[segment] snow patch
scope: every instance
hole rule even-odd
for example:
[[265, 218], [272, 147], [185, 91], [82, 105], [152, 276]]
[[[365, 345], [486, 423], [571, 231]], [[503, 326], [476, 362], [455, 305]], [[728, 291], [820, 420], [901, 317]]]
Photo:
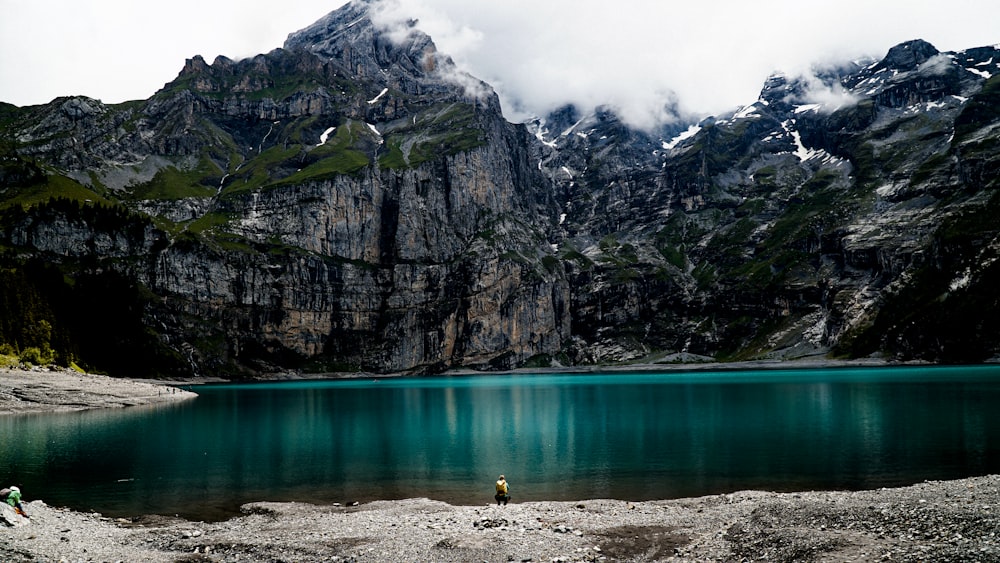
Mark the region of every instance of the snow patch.
[[384, 88], [376, 97], [366, 103], [370, 104], [368, 105], [373, 105], [377, 103], [388, 91], [388, 88]]
[[384, 143], [384, 141], [381, 134], [374, 124], [366, 123], [366, 124], [369, 128], [378, 138], [378, 142], [380, 145]]
[[733, 119], [740, 119], [754, 117], [761, 117], [757, 114], [758, 108], [754, 105], [749, 105], [741, 108], [733, 117]]
[[966, 67], [966, 70], [983, 78], [988, 80], [988, 79], [992, 78], [993, 74], [989, 72], [982, 70], [971, 68]]
[[809, 104], [797, 106], [794, 111], [795, 114], [799, 114], [809, 112], [817, 112], [821, 109], [822, 105], [817, 103]]
[[336, 129], [336, 127], [331, 127], [326, 129], [320, 137], [320, 143], [316, 146], [320, 146], [325, 145], [328, 140], [330, 136]]
[[795, 156], [804, 162], [804, 161], [808, 160], [814, 156], [814, 152], [804, 146], [801, 140], [800, 132], [793, 130], [792, 134], [796, 147]]
[[344, 29], [349, 29], [355, 26], [359, 23], [365, 20], [367, 16], [363, 16], [347, 24]]
[[668, 142], [664, 142], [662, 146], [666, 150], [670, 150], [674, 148], [683, 141], [696, 135], [702, 128], [698, 125], [691, 125], [687, 130], [681, 133]]
[[802, 142], [800, 133], [792, 127], [795, 125], [793, 120], [789, 120], [782, 123], [783, 129], [791, 136], [797, 149], [792, 153], [802, 162], [818, 158], [822, 158], [822, 164], [839, 164], [843, 160], [822, 149], [808, 149]]
[[557, 148], [557, 144], [555, 140], [550, 141], [546, 139], [545, 135], [550, 131], [545, 127], [546, 123], [546, 119], [540, 119], [536, 125], [532, 127], [534, 135], [539, 142], [544, 145], [551, 148]]
[[582, 118], [574, 124], [562, 132], [560, 136], [564, 137], [567, 136], [579, 126], [586, 118], [585, 116], [584, 118]]

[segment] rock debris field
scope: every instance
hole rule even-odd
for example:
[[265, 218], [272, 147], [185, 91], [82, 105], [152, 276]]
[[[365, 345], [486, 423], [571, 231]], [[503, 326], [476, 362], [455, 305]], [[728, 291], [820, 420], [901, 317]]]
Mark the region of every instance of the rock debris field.
[[953, 481], [927, 482], [908, 487], [856, 492], [811, 492], [793, 493], [745, 492], [679, 500], [640, 502], [593, 500], [574, 502], [534, 502], [506, 505], [456, 506], [425, 499], [374, 502], [355, 506], [321, 506], [297, 503], [254, 503], [242, 506], [242, 515], [223, 522], [205, 523], [160, 516], [141, 516], [126, 520], [50, 507], [38, 499], [26, 505], [32, 521], [0, 530], [0, 551], [9, 561], [292, 562], [479, 562], [714, 561], [1000, 561], [1000, 523], [997, 516], [1000, 479], [994, 475]]
[[[261, 502], [243, 505], [240, 516], [221, 522], [194, 522], [169, 516], [139, 515], [125, 520], [49, 506], [30, 491], [24, 491], [29, 521], [0, 506], [0, 555], [9, 562], [427, 562], [759, 561], [1000, 561], [1000, 476], [990, 475], [959, 480], [924, 482], [907, 487], [860, 491], [817, 491], [790, 493], [746, 491], [695, 498], [655, 501], [596, 500], [513, 503], [503, 508], [493, 505], [457, 506], [426, 499], [380, 501], [351, 506]], [[36, 396], [24, 389], [23, 373], [4, 371], [0, 373], [0, 413], [39, 412], [49, 393], [56, 397], [47, 410], [131, 404], [181, 398], [174, 392], [126, 385], [134, 394], [123, 398], [116, 383], [69, 373], [57, 385], [45, 374], [46, 386], [93, 384], [87, 399], [68, 401], [67, 388], [39, 388]], [[115, 396], [100, 398], [102, 386]]]

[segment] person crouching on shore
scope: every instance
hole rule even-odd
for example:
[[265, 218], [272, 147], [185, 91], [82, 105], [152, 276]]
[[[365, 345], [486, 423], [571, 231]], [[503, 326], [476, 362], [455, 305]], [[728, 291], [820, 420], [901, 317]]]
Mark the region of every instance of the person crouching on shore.
[[495, 497], [498, 507], [502, 503], [505, 507], [510, 499], [509, 490], [509, 486], [503, 474], [501, 474], [496, 482], [496, 492]]
[[18, 514], [27, 518], [30, 518], [24, 510], [21, 500], [21, 494], [20, 489], [16, 486], [11, 486], [11, 487], [0, 490], [0, 501], [5, 502], [15, 509]]

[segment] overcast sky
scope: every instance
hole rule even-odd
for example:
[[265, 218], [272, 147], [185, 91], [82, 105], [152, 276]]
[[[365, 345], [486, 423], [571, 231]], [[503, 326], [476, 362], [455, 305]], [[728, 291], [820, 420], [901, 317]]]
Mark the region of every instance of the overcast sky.
[[[509, 119], [544, 113], [569, 101], [588, 108], [598, 104], [613, 104], [634, 123], [657, 118], [666, 100], [676, 99], [684, 111], [702, 115], [715, 114], [755, 100], [765, 77], [778, 69], [794, 75], [817, 62], [883, 55], [893, 44], [920, 37], [947, 51], [1000, 43], [1000, 3], [981, 0], [842, 0], [838, 1], [768, 0], [761, 2], [725, 0], [383, 0], [392, 3], [392, 13], [418, 18], [422, 29], [465, 70], [492, 84], [500, 95]], [[148, 97], [176, 76], [187, 58], [200, 54], [210, 62], [219, 54], [238, 59], [280, 47], [286, 36], [342, 5], [344, 1], [177, 0], [154, 2], [127, 0], [0, 0], [0, 101], [22, 105], [45, 103], [60, 95], [86, 95], [111, 103]]]

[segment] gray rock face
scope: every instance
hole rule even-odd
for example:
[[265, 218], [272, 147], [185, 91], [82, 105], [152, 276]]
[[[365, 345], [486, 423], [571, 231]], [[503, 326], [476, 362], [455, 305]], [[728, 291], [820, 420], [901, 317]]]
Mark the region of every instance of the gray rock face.
[[394, 40], [376, 28], [370, 13], [370, 2], [351, 2], [340, 10], [331, 13], [310, 26], [290, 35], [283, 46], [288, 50], [300, 49], [314, 53], [325, 59], [333, 60], [363, 81], [393, 80], [395, 88], [414, 95], [418, 92], [408, 90], [404, 85], [418, 86], [420, 82], [427, 82], [440, 88], [440, 82], [428, 79], [438, 63], [438, 54], [430, 37], [415, 30], [400, 41]]
[[0, 504], [0, 522], [6, 527], [16, 528], [26, 526], [30, 524], [31, 520], [22, 516], [16, 512], [14, 508], [4, 502]]
[[[963, 285], [967, 279], [950, 269], [956, 259], [983, 275], [982, 254], [967, 243], [986, 244], [998, 234], [985, 218], [993, 212], [982, 191], [995, 182], [977, 173], [974, 180], [962, 171], [981, 167], [984, 133], [996, 122], [995, 81], [984, 81], [999, 70], [995, 47], [943, 54], [924, 42], [916, 41], [893, 48], [883, 62], [827, 70], [808, 81], [775, 75], [766, 81], [759, 100], [734, 114], [704, 121], [691, 129], [697, 133], [656, 140], [611, 125], [609, 118], [554, 115], [534, 127], [545, 143], [542, 163], [564, 201], [560, 248], [573, 289], [573, 348], [580, 361], [654, 360], [663, 351], [730, 357], [789, 357], [824, 353], [883, 354], [905, 358], [985, 358], [997, 352], [997, 327], [977, 307], [992, 303], [982, 279], [966, 292], [949, 292], [947, 283]], [[948, 296], [949, 305], [930, 306], [906, 321], [927, 295]], [[968, 236], [972, 239], [946, 244], [957, 255], [942, 257], [942, 241]], [[962, 141], [962, 131], [974, 129], [976, 141]], [[977, 146], [973, 166], [966, 146]], [[816, 99], [839, 100], [837, 105], [820, 105]], [[939, 326], [950, 326], [951, 335], [940, 334]], [[962, 127], [964, 119], [976, 120], [976, 126]], [[970, 226], [976, 233], [956, 233]]]
[[922, 40], [913, 40], [897, 45], [890, 49], [880, 66], [893, 70], [905, 72], [916, 70], [920, 66], [935, 56], [940, 52], [932, 45]]
[[[316, 371], [436, 371], [456, 366], [485, 368], [701, 358], [781, 358], [828, 353], [971, 361], [992, 356], [1000, 342], [1000, 325], [989, 320], [997, 236], [991, 190], [996, 184], [997, 92], [1000, 52], [991, 47], [946, 54], [919, 40], [894, 47], [883, 61], [824, 70], [809, 80], [780, 76], [768, 78], [758, 100], [733, 114], [646, 132], [629, 129], [610, 111], [567, 108], [527, 125], [508, 124], [490, 87], [459, 74], [428, 37], [412, 29], [396, 41], [370, 19], [365, 2], [353, 2], [289, 38], [284, 48], [243, 61], [190, 59], [175, 80], [149, 100], [116, 106], [78, 97], [11, 112], [6, 124], [0, 182], [6, 202], [31, 202], [30, 194], [47, 191], [62, 198], [46, 205], [10, 206], [2, 221], [6, 265], [55, 264], [71, 279], [104, 280], [110, 273], [135, 285], [121, 313], [147, 329], [143, 346], [118, 346], [139, 354], [159, 349], [159, 371], [246, 374], [289, 369]], [[49, 323], [69, 341], [90, 342], [55, 304]]]

